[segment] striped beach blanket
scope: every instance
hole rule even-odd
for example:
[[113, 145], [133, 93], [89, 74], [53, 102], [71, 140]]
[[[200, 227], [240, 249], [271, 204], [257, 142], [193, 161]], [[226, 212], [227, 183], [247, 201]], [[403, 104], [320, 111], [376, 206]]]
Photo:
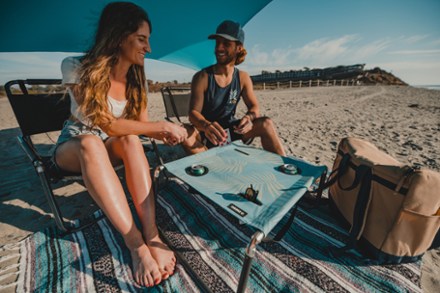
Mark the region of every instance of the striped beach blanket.
[[[174, 250], [186, 261], [179, 262], [175, 275], [152, 289], [138, 288], [133, 282], [130, 266], [130, 256], [120, 236], [105, 219], [79, 232], [59, 237], [54, 229], [36, 233], [15, 245], [3, 247], [0, 256], [1, 263], [19, 256], [17, 263], [0, 272], [0, 290], [9, 288], [18, 292], [50, 291], [57, 292], [203, 292], [206, 286], [213, 292], [232, 292], [236, 291], [247, 244], [255, 231], [237, 220], [181, 182], [172, 180], [161, 191], [157, 199], [157, 220], [161, 230]], [[252, 267], [247, 289], [250, 292], [420, 292], [420, 263], [379, 266], [366, 264], [362, 256], [354, 254], [337, 258], [330, 257], [327, 250], [328, 246], [342, 246], [348, 235], [329, 215], [325, 210], [299, 208], [292, 226], [280, 242], [265, 242], [259, 245]], [[287, 217], [275, 228], [274, 233], [287, 221]], [[8, 285], [1, 281], [12, 279]]]

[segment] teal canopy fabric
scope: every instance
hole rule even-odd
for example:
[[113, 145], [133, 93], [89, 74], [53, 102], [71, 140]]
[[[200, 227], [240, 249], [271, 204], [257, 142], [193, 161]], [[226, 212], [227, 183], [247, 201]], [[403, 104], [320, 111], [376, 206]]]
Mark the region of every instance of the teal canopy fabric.
[[[136, 4], [145, 8], [151, 19], [153, 28], [153, 33], [151, 37], [152, 54], [148, 58], [174, 63], [194, 69], [199, 69], [214, 62], [213, 43], [207, 40], [208, 35], [214, 33], [218, 24], [225, 19], [229, 19], [239, 22], [243, 26], [256, 14], [272, 0], [229, 0], [217, 1], [195, 0], [131, 0]], [[115, 1], [101, 0], [74, 0], [70, 1], [50, 0], [14, 0], [12, 1], [2, 1], [0, 5], [0, 52], [85, 52], [92, 44], [100, 13], [106, 4]]]
[[[165, 164], [166, 170], [187, 183], [202, 194], [212, 200], [238, 219], [260, 230], [267, 235], [283, 217], [298, 201], [321, 174], [327, 171], [327, 167], [313, 165], [302, 160], [289, 157], [283, 157], [258, 148], [245, 145], [238, 140], [227, 146], [213, 148], [205, 152], [190, 156]], [[259, 191], [258, 198], [262, 205], [251, 202], [238, 194], [244, 193], [251, 184], [255, 190]], [[190, 174], [185, 170], [195, 164], [208, 168], [208, 172], [202, 176], [195, 176]], [[278, 168], [284, 164], [293, 164], [299, 168], [301, 174], [293, 175], [284, 173]]]

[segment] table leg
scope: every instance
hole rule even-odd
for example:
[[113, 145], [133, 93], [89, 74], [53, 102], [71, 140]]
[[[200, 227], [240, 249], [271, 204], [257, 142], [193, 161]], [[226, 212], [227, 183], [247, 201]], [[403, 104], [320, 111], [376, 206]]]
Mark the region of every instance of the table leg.
[[162, 165], [158, 165], [155, 169], [154, 171], [153, 182], [154, 193], [157, 198], [158, 189], [159, 185], [159, 180], [161, 172], [163, 171], [165, 167]]
[[243, 293], [246, 288], [252, 263], [256, 251], [256, 247], [264, 238], [265, 237], [263, 232], [259, 231], [257, 231], [252, 237], [250, 242], [246, 250], [246, 254], [244, 262], [240, 276], [237, 292], [241, 293], [242, 291]]

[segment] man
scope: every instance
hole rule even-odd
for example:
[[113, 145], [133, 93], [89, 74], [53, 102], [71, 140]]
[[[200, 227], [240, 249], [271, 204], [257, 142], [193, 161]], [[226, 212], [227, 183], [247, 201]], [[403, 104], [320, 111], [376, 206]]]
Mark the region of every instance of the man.
[[[234, 66], [243, 62], [247, 53], [243, 46], [244, 40], [244, 32], [239, 23], [227, 20], [217, 27], [216, 33], [207, 38], [216, 40], [215, 53], [217, 63], [198, 72], [194, 76], [192, 81], [189, 119], [192, 124], [188, 129], [188, 139], [182, 144], [188, 153], [196, 153], [204, 151], [208, 148], [221, 145], [240, 138], [245, 143], [256, 137], [261, 137], [262, 147], [266, 150], [285, 156], [285, 152], [271, 120], [267, 117], [260, 117], [260, 112], [258, 102], [253, 90], [253, 85], [248, 73], [239, 70]], [[237, 105], [242, 97], [248, 111], [240, 120], [235, 117]]]

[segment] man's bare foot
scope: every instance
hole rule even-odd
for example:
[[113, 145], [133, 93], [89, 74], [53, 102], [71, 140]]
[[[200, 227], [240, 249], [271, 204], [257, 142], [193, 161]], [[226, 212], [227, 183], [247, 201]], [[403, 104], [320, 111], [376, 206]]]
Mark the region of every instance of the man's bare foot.
[[147, 245], [144, 244], [133, 249], [129, 248], [131, 254], [133, 270], [132, 268], [134, 280], [140, 285], [147, 287], [151, 287], [158, 284], [162, 281], [162, 274], [156, 261]]
[[162, 274], [162, 279], [166, 279], [174, 273], [174, 271], [176, 260], [174, 253], [160, 238], [158, 234], [152, 238], [147, 240], [146, 241], [148, 246], [150, 250], [151, 254], [156, 261], [160, 271]]

